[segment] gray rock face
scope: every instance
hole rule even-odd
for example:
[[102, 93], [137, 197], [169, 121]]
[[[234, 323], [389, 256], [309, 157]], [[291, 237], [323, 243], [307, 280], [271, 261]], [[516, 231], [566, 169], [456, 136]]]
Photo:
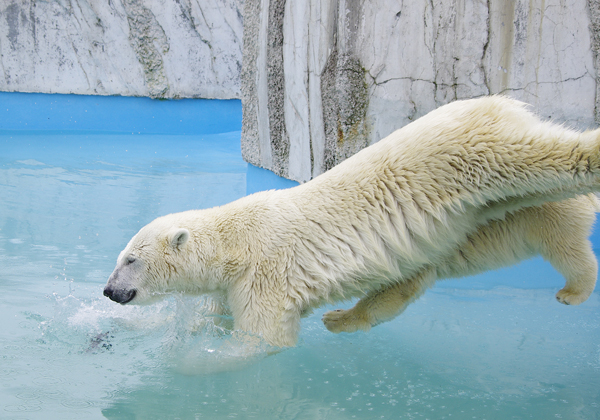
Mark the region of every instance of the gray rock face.
[[303, 182], [325, 171], [354, 153], [439, 106], [454, 100], [498, 93], [506, 94], [529, 103], [543, 116], [585, 129], [598, 121], [597, 68], [600, 63], [599, 50], [600, 7], [598, 0], [487, 0], [433, 0], [422, 2], [387, 0], [245, 0], [244, 71], [242, 78], [243, 123], [242, 148], [245, 159], [289, 178]]
[[600, 84], [596, 78], [600, 62], [600, 0], [429, 0], [425, 1], [371, 0], [5, 0], [0, 3], [0, 91], [143, 96], [158, 98], [242, 98], [243, 108], [242, 154], [247, 161], [303, 183], [332, 167], [354, 153], [439, 106], [454, 100], [499, 92], [530, 103], [542, 115], [583, 129], [600, 121]]
[[7, 91], [140, 96], [159, 98], [197, 97], [208, 98], [239, 98], [243, 23], [242, 14], [243, 0], [114, 0], [54, 0], [50, 1], [28, 0], [5, 0], [0, 3], [0, 90]]

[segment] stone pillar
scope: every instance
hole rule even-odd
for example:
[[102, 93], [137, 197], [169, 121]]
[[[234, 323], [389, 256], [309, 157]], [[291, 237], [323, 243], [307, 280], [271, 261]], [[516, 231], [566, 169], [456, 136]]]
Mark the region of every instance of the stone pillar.
[[598, 121], [597, 90], [599, 0], [431, 0], [424, 2], [399, 2], [394, 0], [245, 0], [244, 68], [241, 87], [243, 104], [242, 150], [245, 160], [286, 177], [304, 182], [332, 167], [354, 153], [439, 106], [454, 100], [501, 93], [530, 103], [542, 116], [585, 129]]
[[[306, 181], [332, 167], [368, 144], [366, 117], [368, 95], [367, 74], [355, 52], [361, 2], [341, 0], [325, 1], [247, 0], [245, 6], [244, 69], [242, 73], [242, 102], [244, 113], [242, 132], [242, 151], [244, 158], [252, 164], [270, 169], [279, 175], [300, 181]], [[270, 136], [267, 142], [264, 136]]]

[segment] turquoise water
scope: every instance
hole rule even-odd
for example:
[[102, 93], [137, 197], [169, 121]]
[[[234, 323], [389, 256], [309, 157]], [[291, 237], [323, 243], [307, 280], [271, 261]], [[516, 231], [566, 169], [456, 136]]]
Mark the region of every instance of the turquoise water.
[[243, 162], [240, 155], [241, 108], [238, 101], [153, 101], [142, 99], [0, 94], [0, 379], [0, 419], [378, 419], [600, 419], [600, 295], [596, 291], [588, 301], [576, 308], [557, 304], [553, 296], [564, 280], [539, 258], [510, 269], [439, 284], [394, 321], [378, 326], [368, 333], [333, 335], [319, 322], [325, 307], [303, 320], [299, 346], [271, 356], [258, 343], [251, 358], [246, 352], [249, 339], [229, 330], [227, 322], [206, 315], [203, 300], [175, 297], [149, 307], [120, 307], [102, 296], [102, 290], [120, 251], [139, 228], [156, 217], [170, 212], [220, 205], [261, 189], [286, 188], [294, 184]]

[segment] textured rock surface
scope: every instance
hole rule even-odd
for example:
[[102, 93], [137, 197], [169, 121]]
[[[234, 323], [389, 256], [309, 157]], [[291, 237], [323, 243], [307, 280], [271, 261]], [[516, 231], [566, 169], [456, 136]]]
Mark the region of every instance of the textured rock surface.
[[378, 140], [438, 106], [454, 100], [494, 93], [503, 93], [528, 102], [543, 116], [583, 128], [598, 122], [597, 90], [600, 14], [599, 0], [434, 0], [419, 2], [388, 0], [245, 0], [244, 73], [242, 79], [242, 98], [244, 113], [242, 148], [244, 156], [251, 163], [274, 170], [278, 174], [303, 182], [330, 168], [361, 148]]
[[600, 85], [597, 81], [597, 70], [600, 66], [600, 0], [429, 0], [421, 2], [386, 0], [5, 0], [0, 2], [0, 91], [146, 96], [162, 98], [192, 97], [215, 98], [242, 98], [244, 108], [242, 150], [245, 160], [295, 180], [306, 181], [436, 107], [453, 100], [501, 92], [531, 103], [542, 115], [583, 128], [600, 121]]
[[240, 73], [242, 57], [242, 14], [243, 0], [76, 0], [5, 0], [0, 3], [0, 90], [8, 91], [141, 96], [170, 98], [175, 97], [240, 98]]

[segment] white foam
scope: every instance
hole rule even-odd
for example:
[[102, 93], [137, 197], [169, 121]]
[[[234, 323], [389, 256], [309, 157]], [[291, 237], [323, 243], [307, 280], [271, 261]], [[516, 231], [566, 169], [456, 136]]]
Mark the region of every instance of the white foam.
[[33, 166], [44, 166], [45, 164], [41, 162], [34, 159], [28, 159], [24, 160], [19, 160], [15, 162], [18, 163]]

